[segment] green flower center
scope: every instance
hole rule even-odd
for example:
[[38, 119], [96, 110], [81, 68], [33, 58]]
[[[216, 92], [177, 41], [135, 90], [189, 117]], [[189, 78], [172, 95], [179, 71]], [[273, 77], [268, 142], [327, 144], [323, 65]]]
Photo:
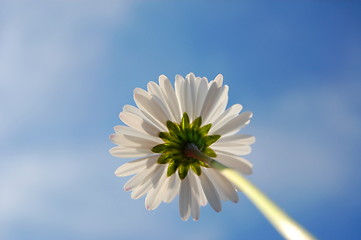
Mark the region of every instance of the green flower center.
[[207, 135], [212, 125], [209, 124], [202, 126], [202, 120], [200, 116], [191, 123], [187, 113], [184, 113], [181, 122], [178, 124], [171, 121], [167, 121], [168, 132], [162, 132], [158, 135], [165, 143], [157, 145], [151, 149], [155, 153], [162, 153], [158, 159], [158, 164], [168, 164], [167, 175], [168, 177], [174, 174], [178, 170], [179, 179], [185, 179], [190, 168], [198, 175], [201, 175], [201, 167], [208, 167], [205, 163], [190, 156], [185, 151], [186, 146], [193, 143], [201, 152], [210, 157], [216, 157], [216, 154], [209, 146], [218, 140], [222, 136], [218, 135]]

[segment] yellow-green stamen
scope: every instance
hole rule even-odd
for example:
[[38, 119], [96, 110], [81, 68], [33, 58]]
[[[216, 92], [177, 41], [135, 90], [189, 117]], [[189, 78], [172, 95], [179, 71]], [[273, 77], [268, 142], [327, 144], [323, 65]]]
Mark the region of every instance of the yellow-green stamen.
[[209, 124], [202, 126], [202, 118], [198, 116], [191, 124], [187, 113], [184, 113], [181, 122], [178, 124], [171, 121], [167, 121], [168, 132], [162, 132], [158, 135], [164, 142], [163, 144], [159, 144], [152, 148], [152, 151], [156, 153], [162, 153], [158, 159], [158, 164], [168, 164], [167, 176], [170, 176], [178, 170], [178, 172], [180, 179], [185, 179], [190, 168], [198, 175], [201, 175], [201, 167], [208, 167], [205, 163], [187, 155], [185, 152], [186, 146], [193, 143], [201, 152], [210, 157], [216, 157], [216, 153], [210, 148], [210, 145], [217, 141], [222, 136], [218, 135], [207, 135], [212, 125]]

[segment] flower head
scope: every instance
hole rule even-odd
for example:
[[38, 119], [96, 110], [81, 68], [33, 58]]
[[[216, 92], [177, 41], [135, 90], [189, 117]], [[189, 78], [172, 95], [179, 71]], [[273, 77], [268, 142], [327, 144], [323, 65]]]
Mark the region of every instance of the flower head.
[[192, 72], [184, 78], [177, 74], [174, 89], [167, 77], [162, 74], [159, 78], [159, 85], [154, 82], [149, 82], [146, 91], [137, 87], [134, 91], [134, 99], [137, 107], [126, 105], [120, 115], [120, 119], [128, 126], [115, 126], [115, 134], [110, 135], [111, 141], [118, 145], [109, 151], [114, 156], [124, 158], [138, 158], [119, 167], [114, 174], [118, 176], [125, 176], [134, 175], [124, 186], [126, 191], [132, 191], [131, 197], [135, 199], [139, 198], [146, 194], [145, 204], [147, 209], [152, 210], [158, 207], [161, 202], [171, 202], [179, 193], [179, 203], [180, 215], [183, 220], [187, 220], [191, 214], [194, 220], [199, 220], [200, 206], [204, 206], [209, 202], [212, 208], [217, 212], [221, 211], [221, 200], [237, 202], [238, 196], [235, 187], [220, 173], [192, 155], [187, 150], [190, 144], [205, 155], [215, 159], [219, 162], [244, 174], [251, 174], [253, 165], [239, 155], [247, 155], [251, 150], [250, 145], [256, 140], [253, 136], [242, 134], [237, 134], [240, 129], [249, 123], [252, 113], [248, 112], [240, 113], [243, 106], [236, 104], [227, 109], [228, 95], [228, 85], [222, 86], [224, 76], [220, 74], [210, 82], [205, 78], [196, 77]]

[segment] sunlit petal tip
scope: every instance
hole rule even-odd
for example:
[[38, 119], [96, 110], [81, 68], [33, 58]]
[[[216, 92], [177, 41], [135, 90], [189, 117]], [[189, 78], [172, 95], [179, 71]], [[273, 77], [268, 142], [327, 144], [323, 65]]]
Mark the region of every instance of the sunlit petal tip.
[[184, 145], [192, 143], [205, 154], [228, 167], [236, 170], [243, 174], [252, 174], [252, 164], [239, 156], [248, 154], [251, 150], [250, 145], [255, 142], [255, 137], [244, 134], [237, 134], [239, 130], [249, 123], [253, 115], [250, 111], [241, 113], [242, 105], [236, 104], [227, 109], [229, 87], [223, 84], [223, 74], [218, 74], [211, 82], [205, 77], [198, 77], [191, 71], [186, 77], [176, 74], [173, 86], [166, 75], [159, 75], [158, 83], [151, 81], [147, 84], [147, 90], [140, 88], [135, 88], [132, 94], [136, 105], [125, 105], [119, 116], [126, 126], [119, 125], [114, 127], [115, 133], [109, 136], [110, 140], [117, 145], [108, 151], [112, 156], [123, 158], [138, 158], [117, 168], [114, 174], [119, 177], [135, 175], [124, 184], [124, 191], [131, 191], [131, 199], [137, 199], [145, 195], [145, 208], [150, 211], [157, 208], [161, 202], [171, 202], [179, 194], [179, 212], [181, 220], [186, 221], [191, 217], [195, 221], [199, 220], [201, 206], [210, 205], [217, 213], [222, 210], [222, 201], [231, 201], [236, 203], [240, 200], [234, 186], [218, 172], [214, 169], [205, 167], [203, 162], [196, 158], [191, 161], [185, 157]]
[[192, 79], [193, 81], [196, 77], [194, 73], [192, 72], [190, 72], [190, 73], [186, 75], [187, 80], [188, 79]]
[[141, 88], [135, 88], [133, 91], [134, 96], [136, 94], [141, 94], [145, 92], [145, 90]]
[[168, 77], [166, 75], [162, 74], [161, 74], [158, 79], [160, 81], [162, 81], [168, 79]]
[[178, 80], [184, 80], [184, 77], [182, 75], [178, 74], [175, 76], [175, 80], [177, 81]]
[[122, 112], [120, 112], [118, 116], [121, 121], [124, 114], [123, 110]]
[[114, 156], [115, 148], [117, 147], [114, 147], [108, 150], [110, 154]]
[[252, 136], [248, 138], [248, 144], [251, 145], [255, 143], [256, 142], [256, 138], [253, 136]]
[[215, 78], [214, 80], [217, 84], [218, 87], [222, 86], [223, 82], [223, 75], [222, 74], [218, 74]]
[[157, 85], [155, 82], [151, 81], [149, 83], [148, 81], [147, 88], [148, 92], [152, 91], [150, 89], [155, 85]]
[[114, 173], [116, 176], [120, 177], [121, 176], [120, 171], [121, 171], [120, 168], [122, 167], [118, 167]]
[[[118, 169], [114, 172], [114, 176], [115, 175], [118, 177], [123, 177], [126, 175], [122, 174]], [[126, 191], [128, 191], [127, 189]]]

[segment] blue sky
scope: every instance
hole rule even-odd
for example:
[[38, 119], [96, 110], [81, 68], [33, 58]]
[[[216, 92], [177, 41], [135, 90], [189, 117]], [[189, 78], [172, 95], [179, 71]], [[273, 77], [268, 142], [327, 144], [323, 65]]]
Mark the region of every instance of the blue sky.
[[144, 207], [144, 199], [132, 200], [128, 192], [122, 190], [127, 179], [114, 177], [113, 171], [125, 161], [109, 156], [108, 149], [113, 146], [108, 139], [114, 125], [121, 124], [118, 115], [123, 105], [133, 103], [132, 92], [135, 87], [145, 88], [148, 81], [156, 81], [161, 73], [173, 79], [176, 74], [194, 73], [211, 79], [221, 72], [230, 88], [229, 105], [239, 103], [254, 114], [251, 124], [241, 131], [256, 136], [257, 142], [248, 158], [254, 165], [254, 174], [249, 178], [292, 216], [320, 239], [359, 239], [361, 234], [359, 224], [361, 220], [360, 166], [361, 128], [361, 4], [355, 1], [213, 1], [55, 1], [13, 2], [4, 0], [0, 4], [0, 157], [0, 239], [10, 240], [83, 239], [137, 239], [148, 238], [167, 239], [281, 239], [278, 234], [248, 200], [240, 192], [240, 202], [236, 204], [225, 202], [222, 213], [215, 213], [209, 206], [202, 208], [200, 222], [182, 222], [178, 215], [178, 202], [163, 204], [155, 211], [147, 211]]

